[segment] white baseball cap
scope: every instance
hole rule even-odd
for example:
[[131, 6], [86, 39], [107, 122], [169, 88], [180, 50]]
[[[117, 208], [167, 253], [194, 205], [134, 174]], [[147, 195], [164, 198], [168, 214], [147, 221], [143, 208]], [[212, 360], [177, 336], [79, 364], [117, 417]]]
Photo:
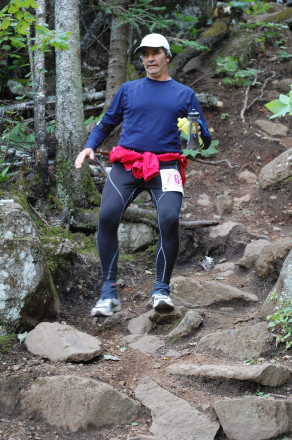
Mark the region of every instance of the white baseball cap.
[[140, 45], [134, 52], [136, 53], [142, 49], [144, 47], [155, 47], [155, 48], [159, 47], [163, 47], [167, 51], [167, 55], [171, 57], [172, 55], [170, 50], [170, 46], [168, 42], [164, 36], [160, 34], [154, 33], [145, 36], [142, 40]]

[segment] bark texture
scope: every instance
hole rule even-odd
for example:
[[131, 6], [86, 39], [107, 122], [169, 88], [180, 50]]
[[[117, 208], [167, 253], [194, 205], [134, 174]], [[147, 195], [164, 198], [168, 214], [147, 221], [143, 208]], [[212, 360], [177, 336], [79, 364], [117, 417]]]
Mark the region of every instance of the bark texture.
[[110, 47], [108, 67], [108, 74], [106, 90], [106, 99], [104, 109], [105, 111], [107, 109], [113, 97], [120, 87], [127, 79], [127, 52], [128, 44], [129, 24], [120, 24], [119, 17], [119, 13], [121, 9], [126, 9], [129, 3], [129, 0], [116, 0], [115, 5], [114, 12], [112, 17], [111, 32]]
[[94, 198], [97, 194], [87, 166], [84, 166], [81, 171], [77, 171], [74, 166], [74, 162], [78, 153], [82, 148], [86, 139], [84, 120], [82, 97], [81, 65], [80, 58], [79, 6], [79, 0], [56, 0], [55, 7], [55, 24], [56, 32], [72, 32], [69, 41], [69, 50], [56, 51], [56, 136], [57, 142], [56, 163], [57, 185], [57, 197], [63, 206], [72, 206], [84, 207], [89, 206], [90, 198], [93, 203]]
[[[34, 53], [32, 69], [33, 77], [33, 88], [35, 93], [33, 98], [34, 104], [34, 119], [35, 141], [35, 163], [38, 170], [40, 179], [39, 182], [39, 189], [41, 194], [44, 195], [48, 190], [48, 156], [46, 126], [46, 106], [45, 83], [45, 75], [44, 71], [45, 65], [45, 53], [40, 51], [40, 48], [37, 48]], [[37, 0], [38, 7], [36, 10], [36, 24], [41, 25], [45, 24], [46, 14], [46, 4], [45, 0]], [[36, 44], [39, 44], [39, 39], [36, 34]]]

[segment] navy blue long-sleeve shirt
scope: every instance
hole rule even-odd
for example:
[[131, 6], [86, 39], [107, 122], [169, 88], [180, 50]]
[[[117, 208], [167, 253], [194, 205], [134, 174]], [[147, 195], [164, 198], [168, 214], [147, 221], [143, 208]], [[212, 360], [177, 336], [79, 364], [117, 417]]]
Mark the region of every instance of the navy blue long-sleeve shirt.
[[194, 91], [190, 88], [172, 79], [165, 81], [159, 81], [145, 78], [124, 83], [114, 97], [100, 124], [96, 125], [89, 136], [84, 148], [89, 147], [95, 150], [115, 127], [122, 122], [122, 128], [119, 145], [127, 148], [158, 153], [178, 152], [182, 153], [180, 139], [180, 132], [177, 126], [177, 119], [184, 117], [194, 108], [200, 113], [199, 123], [202, 129], [202, 138], [205, 149], [211, 144], [211, 138], [206, 121]]

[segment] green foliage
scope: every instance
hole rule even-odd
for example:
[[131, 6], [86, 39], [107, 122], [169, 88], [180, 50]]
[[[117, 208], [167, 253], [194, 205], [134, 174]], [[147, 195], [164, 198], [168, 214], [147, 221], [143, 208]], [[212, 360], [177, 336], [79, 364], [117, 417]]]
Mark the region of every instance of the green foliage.
[[216, 72], [218, 75], [225, 76], [222, 81], [222, 83], [231, 85], [242, 86], [246, 86], [254, 84], [254, 80], [259, 70], [250, 68], [244, 69], [240, 69], [238, 59], [237, 57], [225, 56], [227, 57], [217, 57], [216, 60], [217, 65]]
[[282, 50], [284, 51], [280, 51], [280, 54], [279, 54], [281, 58], [288, 59], [290, 59], [292, 56], [292, 54], [290, 54], [286, 51]]
[[241, 9], [248, 15], [253, 14], [253, 15], [266, 13], [270, 8], [270, 5], [262, 1], [258, 0], [247, 0], [235, 1], [229, 1], [228, 5], [232, 6], [232, 7]]
[[0, 138], [3, 143], [4, 141], [7, 146], [12, 146], [16, 148], [20, 147], [22, 149], [24, 144], [26, 147], [31, 148], [34, 146], [35, 136], [33, 132], [28, 128], [29, 122], [23, 122], [22, 119], [20, 121], [8, 118], [5, 118], [5, 127], [2, 134]]
[[198, 50], [202, 51], [206, 51], [210, 50], [209, 47], [205, 46], [200, 43], [196, 41], [191, 41], [185, 38], [171, 37], [169, 37], [171, 49], [174, 53], [179, 53], [182, 51], [184, 47], [192, 47]]
[[[26, 149], [31, 149], [34, 147], [35, 139], [35, 134], [29, 126], [29, 122], [25, 122], [21, 116], [20, 120], [9, 118], [5, 118], [5, 124], [4, 129], [0, 137], [0, 141], [8, 147], [12, 147], [16, 149], [21, 149], [25, 146]], [[47, 133], [54, 133], [56, 123], [54, 119], [47, 125], [46, 129]]]
[[292, 83], [291, 86], [291, 90], [288, 95], [286, 95], [280, 94], [278, 99], [274, 100], [271, 101], [264, 105], [272, 112], [273, 113], [275, 113], [269, 118], [272, 119], [276, 117], [284, 116], [288, 115], [287, 114], [291, 116], [292, 114]]
[[280, 343], [284, 343], [287, 350], [292, 347], [292, 301], [288, 295], [279, 296], [275, 293], [270, 297], [270, 301], [278, 304], [275, 309], [272, 315], [267, 316], [268, 326], [274, 330], [277, 335], [276, 340], [276, 344]]
[[238, 69], [238, 58], [236, 57], [227, 56], [223, 57], [218, 57], [216, 58], [216, 62], [217, 66], [216, 71], [217, 74], [224, 74], [226, 75], [231, 73], [235, 73]]
[[[287, 24], [277, 23], [270, 23], [258, 21], [254, 23], [241, 23], [240, 26], [247, 29], [252, 30], [259, 31], [256, 38], [258, 53], [263, 52], [262, 53], [266, 51], [266, 45], [272, 45], [282, 50], [287, 49], [284, 45], [285, 42], [283, 38], [284, 32], [286, 32], [288, 28]], [[288, 56], [280, 52], [280, 57], [284, 59], [284, 57], [288, 58]]]
[[166, 6], [157, 6], [153, 0], [137, 0], [137, 3], [129, 6], [127, 10], [103, 0], [100, 0], [99, 4], [105, 12], [111, 14], [115, 12], [119, 19], [119, 26], [125, 23], [128, 23], [135, 27], [138, 34], [141, 35], [146, 32], [162, 32], [163, 30], [167, 30], [169, 35], [167, 37], [171, 45], [171, 49], [174, 53], [178, 53], [185, 47], [193, 47], [199, 50], [209, 50], [209, 48], [194, 41], [197, 34], [197, 31], [195, 27], [198, 21], [198, 18], [190, 15], [183, 15], [175, 11], [170, 14], [166, 13]]
[[[37, 25], [35, 16], [33, 13], [38, 6], [36, 1], [32, 0], [10, 0], [7, 6], [0, 10], [0, 86], [6, 84], [8, 74], [10, 70], [21, 67], [25, 67], [29, 65], [28, 49], [28, 38], [31, 44], [32, 53], [38, 48], [42, 51], [46, 51], [48, 47], [53, 47], [59, 50], [68, 49], [68, 39], [72, 32], [62, 33], [56, 33], [55, 30], [49, 30], [47, 24]], [[9, 59], [9, 64], [6, 60]]]
[[176, 22], [168, 17], [163, 17], [162, 13], [166, 11], [166, 6], [157, 6], [153, 4], [153, 0], [137, 0], [137, 3], [131, 5], [126, 9], [120, 7], [115, 5], [109, 5], [109, 3], [102, 0], [99, 3], [102, 9], [111, 14], [114, 11], [116, 15], [117, 15], [121, 25], [125, 23], [128, 23], [134, 26], [139, 34], [141, 34], [141, 28], [147, 28], [151, 33], [158, 29], [167, 29], [171, 25]]
[[230, 115], [228, 114], [230, 113], [223, 113], [220, 115], [220, 119], [223, 120], [227, 119]]
[[10, 177], [8, 173], [10, 166], [11, 165], [6, 166], [4, 165], [5, 161], [5, 158], [1, 156], [1, 152], [0, 154], [0, 185], [7, 182], [8, 181]]
[[101, 113], [98, 117], [94, 118], [96, 117], [92, 116], [86, 120], [85, 121], [85, 126], [90, 124], [94, 122], [97, 124], [103, 117], [104, 115], [104, 113]]
[[35, 42], [37, 36], [40, 42], [32, 47], [33, 52], [38, 46], [42, 52], [47, 49], [45, 48], [49, 45], [58, 49], [68, 49], [66, 42], [71, 34], [71, 32], [57, 34], [54, 30], [50, 31], [46, 24], [40, 25], [35, 25], [35, 17], [29, 10], [37, 9], [38, 7], [37, 3], [33, 0], [10, 0], [9, 4], [0, 11], [0, 18], [1, 22], [0, 27], [0, 48], [4, 49], [9, 52], [11, 50], [11, 46], [15, 48], [25, 48], [27, 44], [26, 36], [30, 36], [33, 26], [36, 33], [36, 37], [30, 39]]
[[217, 145], [218, 147], [219, 141], [217, 140], [212, 140], [210, 146], [209, 145], [208, 149], [196, 149], [198, 150], [183, 149], [183, 155], [184, 153], [185, 157], [189, 157], [194, 159], [197, 155], [199, 155], [203, 157], [208, 157], [219, 152], [216, 149]]
[[261, 363], [260, 359], [258, 358], [249, 358], [245, 360], [244, 361], [243, 363], [245, 364], [252, 365], [256, 364]]

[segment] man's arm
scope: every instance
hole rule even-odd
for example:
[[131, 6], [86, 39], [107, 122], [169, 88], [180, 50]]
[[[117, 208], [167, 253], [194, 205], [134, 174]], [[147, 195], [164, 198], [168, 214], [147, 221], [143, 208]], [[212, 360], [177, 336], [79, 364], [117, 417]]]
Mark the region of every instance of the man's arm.
[[94, 160], [94, 152], [102, 143], [115, 127], [122, 121], [123, 113], [123, 108], [122, 104], [123, 96], [123, 86], [121, 86], [119, 90], [116, 94], [111, 103], [107, 111], [100, 122], [94, 127], [88, 138], [84, 148], [77, 156], [75, 162], [75, 166], [77, 169], [81, 168], [86, 158]]

